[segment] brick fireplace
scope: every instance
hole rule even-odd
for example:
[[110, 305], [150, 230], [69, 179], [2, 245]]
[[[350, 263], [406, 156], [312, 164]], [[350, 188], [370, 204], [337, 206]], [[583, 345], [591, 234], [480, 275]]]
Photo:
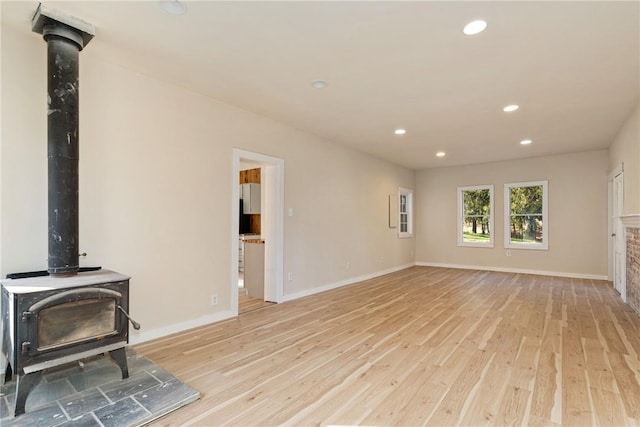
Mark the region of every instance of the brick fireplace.
[[640, 314], [640, 214], [628, 215], [622, 217], [622, 223], [625, 228], [626, 244], [626, 286], [627, 302], [636, 313]]

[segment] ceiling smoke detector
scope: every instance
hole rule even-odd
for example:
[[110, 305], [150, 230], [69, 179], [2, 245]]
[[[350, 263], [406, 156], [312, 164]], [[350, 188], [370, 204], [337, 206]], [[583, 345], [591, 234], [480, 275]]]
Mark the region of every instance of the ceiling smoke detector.
[[327, 87], [328, 85], [329, 84], [325, 81], [321, 80], [317, 80], [312, 82], [312, 86], [317, 89], [323, 89]]
[[178, 15], [184, 14], [186, 11], [186, 7], [182, 1], [178, 0], [163, 0], [159, 2], [162, 9], [171, 14]]

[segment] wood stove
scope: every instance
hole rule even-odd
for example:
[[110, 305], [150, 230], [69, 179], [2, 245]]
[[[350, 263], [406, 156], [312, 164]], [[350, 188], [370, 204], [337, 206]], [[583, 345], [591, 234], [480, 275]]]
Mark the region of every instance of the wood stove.
[[138, 330], [140, 325], [129, 318], [129, 277], [112, 271], [98, 269], [79, 273], [78, 226], [79, 97], [78, 62], [79, 53], [96, 34], [93, 25], [40, 4], [32, 20], [32, 30], [42, 35], [47, 44], [48, 134], [48, 271], [25, 273], [23, 278], [0, 280], [3, 327], [2, 351], [8, 362], [3, 380], [11, 379], [13, 374], [17, 374], [17, 384], [14, 415], [24, 414], [27, 395], [40, 381], [42, 370], [103, 353], [109, 353], [121, 369], [123, 379], [129, 376], [124, 348], [128, 342], [128, 320]]
[[[11, 379], [13, 373], [17, 374], [17, 385], [14, 415], [23, 413], [28, 394], [39, 381], [43, 370], [99, 354], [108, 352], [121, 369], [123, 379], [128, 377], [128, 370], [124, 348], [128, 341], [129, 277], [109, 270], [99, 270], [84, 273], [62, 280], [50, 276], [18, 279], [9, 279], [0, 281], [2, 291], [1, 300], [3, 311], [3, 337], [2, 350], [9, 363], [5, 375], [5, 381]], [[134, 322], [134, 327], [140, 326]]]

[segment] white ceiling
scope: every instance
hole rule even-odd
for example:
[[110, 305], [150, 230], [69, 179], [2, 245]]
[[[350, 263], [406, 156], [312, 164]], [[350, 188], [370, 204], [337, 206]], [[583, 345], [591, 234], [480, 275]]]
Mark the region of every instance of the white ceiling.
[[[176, 17], [162, 10], [156, 1], [80, 2], [45, 2], [50, 6], [95, 24], [96, 36], [87, 49], [106, 60], [182, 86], [412, 169], [465, 164], [607, 148], [640, 98], [640, 2], [507, 2], [503, 1], [439, 2], [374, 2], [186, 1], [187, 13]], [[30, 33], [30, 19], [38, 5], [35, 1], [2, 2], [2, 23]], [[489, 28], [477, 36], [463, 36], [462, 27], [473, 19], [486, 19]], [[330, 85], [321, 91], [312, 87], [311, 81], [325, 79]], [[518, 111], [508, 114], [501, 109], [512, 102], [521, 105]], [[398, 138], [393, 132], [397, 127], [407, 128], [407, 134]], [[519, 146], [520, 139], [534, 139], [530, 146]], [[441, 149], [448, 154], [440, 160], [434, 154]]]

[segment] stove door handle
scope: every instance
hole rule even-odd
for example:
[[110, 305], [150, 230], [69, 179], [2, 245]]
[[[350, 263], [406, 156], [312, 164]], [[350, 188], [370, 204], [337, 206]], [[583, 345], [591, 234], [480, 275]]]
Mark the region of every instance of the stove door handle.
[[141, 325], [130, 317], [128, 313], [119, 305], [117, 307], [131, 323], [132, 325], [135, 330], [139, 330], [141, 327]]

